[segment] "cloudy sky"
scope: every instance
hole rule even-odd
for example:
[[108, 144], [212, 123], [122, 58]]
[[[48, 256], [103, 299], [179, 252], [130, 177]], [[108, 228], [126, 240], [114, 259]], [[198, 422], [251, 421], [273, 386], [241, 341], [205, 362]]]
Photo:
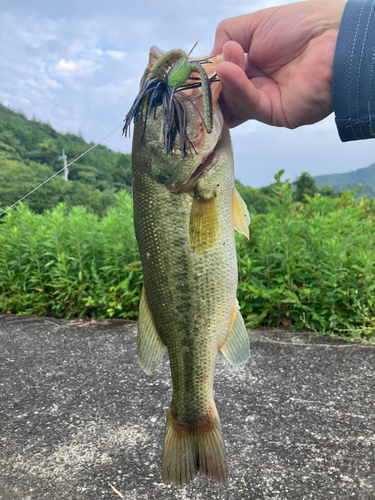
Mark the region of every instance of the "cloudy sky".
[[[47, 121], [59, 132], [81, 132], [85, 140], [97, 142], [121, 124], [138, 90], [138, 83], [148, 59], [149, 47], [155, 45], [165, 50], [181, 48], [187, 51], [199, 40], [194, 56], [207, 55], [212, 49], [216, 27], [222, 19], [247, 13], [263, 8], [289, 2], [280, 0], [220, 0], [172, 0], [157, 1], [143, 0], [73, 0], [0, 0], [0, 102], [16, 110], [21, 110], [27, 117]], [[367, 166], [375, 161], [375, 141], [369, 140], [343, 144], [339, 141], [332, 115], [318, 124], [291, 131], [270, 127], [254, 122], [248, 122], [232, 131], [235, 155], [236, 175], [244, 184], [259, 187], [272, 182], [274, 173], [283, 167], [288, 178], [293, 179], [305, 170], [314, 175], [348, 171]], [[108, 147], [125, 152], [131, 151], [130, 141], [123, 138], [120, 129], [104, 142]]]

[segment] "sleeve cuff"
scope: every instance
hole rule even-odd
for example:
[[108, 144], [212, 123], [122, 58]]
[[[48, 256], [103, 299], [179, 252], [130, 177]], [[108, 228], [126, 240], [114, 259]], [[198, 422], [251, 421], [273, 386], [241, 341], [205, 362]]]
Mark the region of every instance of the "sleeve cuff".
[[346, 4], [340, 27], [335, 51], [333, 67], [332, 88], [333, 105], [336, 123], [340, 137], [343, 142], [348, 141], [375, 137], [375, 0], [349, 0]]

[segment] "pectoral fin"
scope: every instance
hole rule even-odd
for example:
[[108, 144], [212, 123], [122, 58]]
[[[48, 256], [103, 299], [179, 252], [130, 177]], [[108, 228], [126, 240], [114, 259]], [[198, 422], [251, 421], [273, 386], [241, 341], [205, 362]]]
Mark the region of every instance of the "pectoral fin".
[[151, 374], [155, 369], [161, 360], [165, 349], [165, 345], [158, 334], [153, 318], [148, 306], [145, 290], [143, 287], [140, 302], [138, 324], [137, 351], [138, 359], [141, 367], [147, 374]]
[[201, 252], [203, 253], [209, 249], [214, 243], [216, 239], [218, 231], [218, 221], [216, 201], [216, 197], [214, 196], [207, 200], [196, 196], [193, 201], [190, 219], [189, 231], [190, 235], [190, 241], [191, 247], [194, 252]]
[[220, 349], [229, 363], [235, 366], [241, 365], [249, 359], [250, 353], [250, 346], [249, 337], [237, 302], [234, 311], [234, 315], [230, 332], [224, 344]]
[[250, 216], [246, 205], [244, 201], [236, 189], [234, 187], [232, 197], [232, 220], [233, 228], [242, 234], [249, 238], [249, 232]]

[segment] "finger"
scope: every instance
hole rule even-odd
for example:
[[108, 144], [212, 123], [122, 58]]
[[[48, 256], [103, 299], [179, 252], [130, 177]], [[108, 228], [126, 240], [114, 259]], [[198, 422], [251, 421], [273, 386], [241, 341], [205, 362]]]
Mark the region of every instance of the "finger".
[[244, 52], [240, 44], [234, 41], [229, 41], [224, 44], [223, 49], [223, 57], [224, 61], [231, 62], [239, 66], [246, 74], [248, 78], [261, 77], [267, 77], [268, 75], [261, 70], [256, 66], [251, 63], [248, 57]]
[[236, 65], [230, 62], [223, 62], [218, 65], [216, 70], [218, 75], [222, 82], [222, 95], [224, 103], [224, 117], [229, 126], [233, 127], [250, 119], [255, 119], [264, 123], [273, 124], [273, 105], [278, 109], [278, 101], [280, 101], [280, 92], [277, 84], [268, 78], [257, 77], [252, 81], [248, 80], [246, 74]]
[[235, 64], [240, 67], [244, 72], [245, 68], [246, 62], [246, 57], [241, 46], [237, 42], [229, 41], [223, 47], [223, 57], [224, 61], [231, 62]]
[[219, 24], [216, 31], [214, 47], [211, 53], [213, 55], [221, 54], [223, 51], [224, 44], [229, 41], [235, 41], [241, 46], [244, 52], [248, 52], [253, 34], [260, 21], [262, 16], [258, 15], [263, 11], [260, 12], [226, 19]]

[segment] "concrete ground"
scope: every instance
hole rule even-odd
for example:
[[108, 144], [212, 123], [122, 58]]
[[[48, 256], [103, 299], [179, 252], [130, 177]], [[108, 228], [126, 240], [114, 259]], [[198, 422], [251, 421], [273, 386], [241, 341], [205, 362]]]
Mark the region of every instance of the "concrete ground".
[[171, 381], [166, 357], [151, 377], [141, 371], [136, 358], [136, 323], [114, 320], [91, 322], [59, 320], [47, 318], [0, 315], [0, 500], [161, 499], [323, 499], [375, 499], [375, 349], [319, 336], [278, 331], [251, 331], [252, 358], [245, 366], [234, 368], [219, 354], [216, 370], [215, 398], [221, 419], [229, 463], [229, 480], [225, 488], [202, 476], [182, 487], [166, 486], [161, 482], [160, 472], [165, 418], [171, 397]]

